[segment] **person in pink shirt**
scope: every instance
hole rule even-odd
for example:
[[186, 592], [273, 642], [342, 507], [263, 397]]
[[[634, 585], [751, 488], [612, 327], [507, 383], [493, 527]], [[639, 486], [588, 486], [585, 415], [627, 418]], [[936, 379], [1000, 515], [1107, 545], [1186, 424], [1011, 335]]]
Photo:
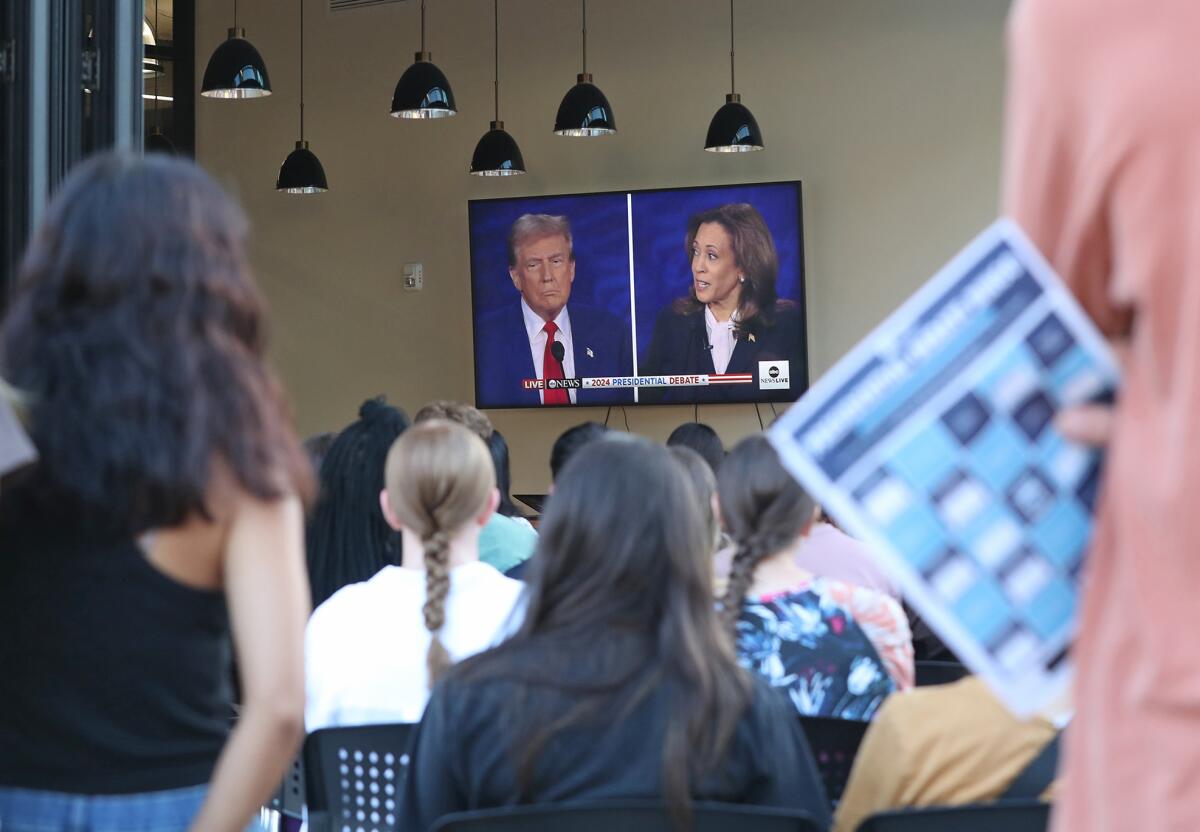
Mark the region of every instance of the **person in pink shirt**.
[[884, 593], [898, 600], [902, 598], [899, 588], [877, 564], [875, 557], [867, 544], [845, 533], [820, 516], [797, 550], [795, 560], [798, 566], [815, 574]]
[[1010, 22], [1004, 210], [1024, 228], [1108, 337], [1123, 345], [1124, 377], [1116, 408], [1073, 411], [1059, 420], [1060, 428], [1073, 438], [1107, 441], [1105, 481], [1087, 568], [1077, 644], [1076, 716], [1065, 737], [1064, 787], [1052, 821], [1056, 832], [1182, 832], [1200, 829], [1200, 608], [1193, 597], [1200, 584], [1200, 511], [1200, 442], [1195, 437], [1200, 398], [1200, 11], [1198, 0], [1017, 0]]

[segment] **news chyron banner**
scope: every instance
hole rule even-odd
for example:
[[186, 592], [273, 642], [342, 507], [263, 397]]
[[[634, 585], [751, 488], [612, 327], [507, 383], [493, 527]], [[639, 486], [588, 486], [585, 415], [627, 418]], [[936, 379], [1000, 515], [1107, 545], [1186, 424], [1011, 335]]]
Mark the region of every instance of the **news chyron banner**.
[[[664, 375], [550, 379], [523, 379], [523, 388], [528, 390], [563, 389], [601, 389], [647, 387], [690, 387], [733, 384], [754, 384], [755, 378], [751, 373], [737, 374]], [[777, 365], [785, 365], [789, 362], [772, 362]]]
[[846, 530], [869, 543], [885, 569], [901, 585], [906, 599], [953, 650], [1017, 715], [1030, 715], [1061, 695], [1071, 675], [1069, 651], [1075, 632], [1081, 571], [1090, 536], [1101, 465], [1098, 451], [1066, 442], [1053, 428], [1053, 415], [1062, 407], [1110, 397], [1118, 385], [1118, 369], [1110, 349], [1056, 275], [1015, 224], [1002, 219], [990, 227], [829, 371], [770, 429], [769, 436], [787, 467]]

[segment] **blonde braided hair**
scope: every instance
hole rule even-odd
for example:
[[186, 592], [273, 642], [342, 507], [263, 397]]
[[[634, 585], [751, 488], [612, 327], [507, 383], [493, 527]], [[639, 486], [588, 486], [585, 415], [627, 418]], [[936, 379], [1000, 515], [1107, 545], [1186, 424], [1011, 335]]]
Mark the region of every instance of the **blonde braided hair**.
[[385, 472], [389, 505], [399, 521], [422, 540], [426, 582], [426, 598], [422, 609], [425, 626], [431, 637], [427, 658], [429, 685], [433, 686], [452, 665], [452, 660], [440, 636], [445, 620], [445, 606], [450, 587], [449, 551], [452, 539], [457, 532], [480, 515], [495, 489], [495, 475], [490, 452], [480, 437], [459, 424], [440, 419], [430, 419], [411, 428], [398, 438], [389, 452]]

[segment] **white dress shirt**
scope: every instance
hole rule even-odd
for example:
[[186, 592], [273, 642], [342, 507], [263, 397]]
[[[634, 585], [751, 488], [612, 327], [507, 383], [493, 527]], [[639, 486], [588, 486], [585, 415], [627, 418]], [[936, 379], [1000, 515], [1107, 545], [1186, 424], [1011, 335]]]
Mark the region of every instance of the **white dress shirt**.
[[[547, 343], [547, 334], [544, 330], [545, 321], [527, 305], [526, 301], [522, 297], [521, 308], [530, 346], [536, 378], [544, 378], [543, 369], [545, 351]], [[575, 378], [575, 368], [573, 356], [573, 345], [569, 313], [565, 305], [553, 321], [558, 327], [555, 340], [563, 344], [565, 352], [562, 362], [565, 378]], [[572, 404], [576, 403], [576, 391], [572, 388], [568, 392]], [[544, 404], [544, 391], [539, 391], [539, 400]]]
[[[345, 586], [319, 606], [308, 622], [305, 637], [306, 706], [305, 721], [308, 733], [325, 727], [419, 721], [429, 696], [426, 656], [431, 639], [424, 622], [426, 571], [388, 565], [368, 581]], [[477, 561], [452, 568], [440, 637], [454, 663], [495, 645], [517, 627], [520, 613], [513, 613], [524, 585]]]
[[717, 321], [710, 308], [706, 304], [704, 315], [708, 342], [711, 347], [711, 356], [716, 374], [723, 374], [726, 370], [736, 345], [734, 330], [736, 323], [735, 317], [731, 315], [730, 319], [723, 322]]

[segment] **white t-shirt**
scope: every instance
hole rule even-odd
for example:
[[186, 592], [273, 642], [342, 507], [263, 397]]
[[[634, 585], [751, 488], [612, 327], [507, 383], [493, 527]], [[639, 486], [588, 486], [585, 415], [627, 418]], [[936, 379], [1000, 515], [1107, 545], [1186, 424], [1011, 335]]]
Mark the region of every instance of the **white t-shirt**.
[[[306, 729], [310, 732], [324, 727], [419, 721], [429, 696], [426, 655], [431, 640], [423, 618], [426, 572], [389, 565], [369, 580], [344, 587], [320, 605], [309, 620], [306, 631]], [[512, 614], [524, 585], [483, 564], [475, 561], [451, 569], [441, 640], [455, 663], [495, 645], [520, 623]]]

